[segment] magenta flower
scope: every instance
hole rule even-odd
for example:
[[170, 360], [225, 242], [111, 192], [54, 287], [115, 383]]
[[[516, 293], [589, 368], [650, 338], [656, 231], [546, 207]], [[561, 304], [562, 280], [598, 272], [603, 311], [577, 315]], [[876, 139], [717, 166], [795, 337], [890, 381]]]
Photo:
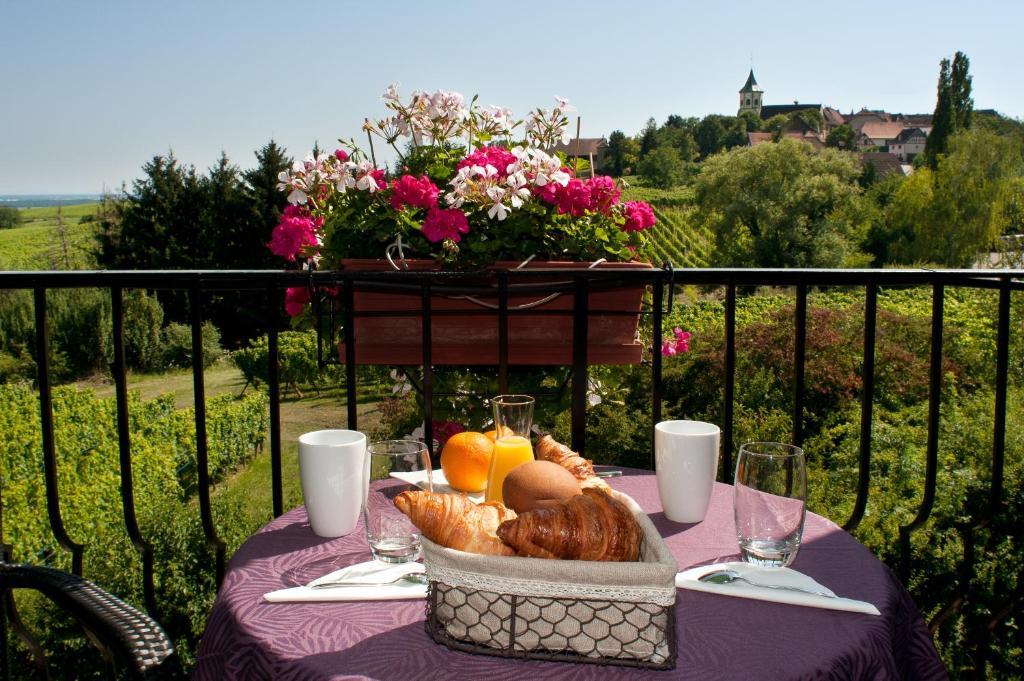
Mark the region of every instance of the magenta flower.
[[469, 225], [466, 216], [459, 209], [441, 209], [435, 206], [430, 208], [422, 227], [422, 232], [427, 239], [432, 242], [438, 242], [447, 239], [451, 239], [456, 242], [461, 241], [461, 234], [469, 233]]
[[343, 163], [349, 160], [349, 154], [344, 150], [339, 148], [334, 151], [334, 155], [337, 160]]
[[625, 203], [625, 207], [624, 214], [627, 222], [623, 225], [622, 230], [628, 232], [637, 232], [642, 231], [651, 227], [656, 223], [656, 219], [653, 210], [650, 205], [642, 201], [630, 201]]
[[674, 330], [674, 338], [663, 341], [662, 346], [662, 356], [673, 356], [684, 353], [689, 352], [689, 344], [692, 334], [684, 331], [677, 326]]
[[475, 151], [457, 164], [456, 170], [471, 166], [476, 166], [485, 167], [489, 164], [498, 171], [499, 176], [506, 177], [508, 167], [518, 161], [516, 156], [504, 148], [495, 146], [485, 146]]
[[411, 175], [403, 175], [402, 177], [392, 182], [393, 193], [391, 199], [392, 206], [397, 210], [403, 210], [406, 205], [428, 209], [437, 205], [439, 190], [437, 186], [433, 184], [429, 178], [425, 176], [418, 178]]
[[575, 217], [583, 216], [587, 210], [592, 210], [593, 206], [590, 189], [580, 179], [572, 178], [565, 187], [557, 190], [557, 205], [559, 214], [569, 214]]
[[285, 309], [288, 315], [293, 317], [302, 313], [311, 299], [308, 287], [291, 287], [286, 290], [285, 303]]
[[304, 248], [318, 246], [317, 231], [323, 224], [323, 218], [313, 218], [306, 209], [296, 205], [290, 205], [285, 208], [279, 223], [274, 229], [268, 246], [272, 253], [293, 262], [300, 255]]
[[590, 193], [590, 199], [592, 210], [606, 215], [609, 214], [612, 206], [617, 204], [621, 195], [621, 191], [611, 177], [605, 176], [597, 176], [590, 179], [587, 183], [587, 187]]
[[447, 441], [455, 434], [466, 431], [466, 427], [458, 423], [451, 421], [442, 421], [432, 420], [432, 437], [437, 443], [439, 448], [442, 449]]

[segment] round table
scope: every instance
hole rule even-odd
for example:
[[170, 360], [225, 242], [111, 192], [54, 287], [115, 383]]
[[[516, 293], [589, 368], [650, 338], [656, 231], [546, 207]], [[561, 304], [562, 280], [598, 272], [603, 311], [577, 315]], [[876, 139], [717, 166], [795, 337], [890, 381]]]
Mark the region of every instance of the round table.
[[[326, 539], [313, 535], [302, 506], [274, 520], [245, 542], [233, 557], [208, 621], [193, 679], [259, 679], [307, 681], [361, 679], [571, 680], [596, 679], [946, 679], [946, 674], [914, 603], [889, 569], [840, 527], [818, 515], [808, 514], [801, 548], [793, 566], [841, 595], [874, 603], [882, 614], [875, 616], [785, 605], [679, 589], [676, 603], [678, 655], [675, 671], [655, 671], [593, 665], [503, 659], [455, 652], [433, 642], [424, 631], [425, 603], [420, 601], [265, 603], [263, 593], [307, 582], [342, 566], [370, 559], [362, 529], [342, 538]], [[610, 480], [612, 486], [632, 496], [649, 513], [681, 568], [739, 558], [732, 512], [732, 487], [717, 482], [705, 521], [695, 524], [677, 524], [664, 517], [652, 472], [626, 470], [623, 477]]]

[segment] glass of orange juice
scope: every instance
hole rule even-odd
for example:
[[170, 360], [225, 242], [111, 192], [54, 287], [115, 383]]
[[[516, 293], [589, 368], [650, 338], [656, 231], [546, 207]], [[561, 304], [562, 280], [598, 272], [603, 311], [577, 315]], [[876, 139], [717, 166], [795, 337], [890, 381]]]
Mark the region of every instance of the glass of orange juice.
[[496, 441], [490, 465], [485, 496], [485, 501], [503, 501], [502, 488], [505, 478], [512, 469], [534, 459], [530, 436], [533, 416], [534, 398], [524, 395], [502, 395], [492, 399]]

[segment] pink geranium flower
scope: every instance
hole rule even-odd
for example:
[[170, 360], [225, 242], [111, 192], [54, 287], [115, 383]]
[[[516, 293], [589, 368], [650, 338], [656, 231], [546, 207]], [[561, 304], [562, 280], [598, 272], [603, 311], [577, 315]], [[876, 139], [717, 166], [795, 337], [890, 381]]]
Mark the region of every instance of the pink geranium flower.
[[587, 210], [591, 210], [593, 206], [590, 189], [580, 179], [572, 178], [564, 188], [559, 188], [555, 196], [559, 214], [569, 214], [576, 217], [583, 216]]
[[447, 239], [451, 239], [456, 242], [461, 241], [461, 235], [469, 232], [468, 220], [463, 212], [457, 209], [441, 209], [435, 206], [430, 208], [422, 227], [422, 232], [428, 240], [435, 243]]
[[673, 356], [684, 353], [689, 352], [689, 344], [692, 334], [677, 327], [673, 330], [675, 338], [664, 340], [662, 344], [662, 356]]
[[628, 232], [639, 232], [647, 229], [651, 227], [656, 223], [656, 219], [653, 210], [650, 205], [642, 201], [630, 201], [625, 203], [625, 207], [624, 214], [627, 222], [623, 225], [622, 230]]
[[302, 313], [311, 299], [308, 287], [291, 287], [286, 290], [285, 303], [285, 309], [288, 315], [293, 317]]
[[612, 206], [617, 204], [621, 195], [621, 191], [611, 177], [605, 176], [596, 176], [587, 181], [587, 187], [590, 193], [590, 202], [593, 210], [603, 214], [609, 214]]
[[268, 247], [274, 254], [293, 262], [304, 248], [318, 246], [317, 231], [323, 226], [323, 218], [314, 219], [305, 208], [295, 205], [290, 205], [285, 208], [279, 223], [274, 229]]
[[392, 182], [392, 191], [391, 204], [397, 210], [402, 210], [406, 205], [430, 209], [437, 205], [439, 190], [427, 176], [417, 178], [411, 175], [403, 175], [402, 177]]
[[337, 149], [334, 151], [334, 155], [337, 160], [343, 163], [349, 160], [349, 154], [345, 151], [341, 149]]
[[503, 177], [507, 175], [507, 170], [509, 166], [517, 162], [517, 157], [507, 150], [501, 147], [493, 146], [485, 146], [477, 150], [459, 162], [456, 167], [457, 170], [465, 167], [476, 166], [485, 167], [489, 164], [498, 171], [499, 176]]

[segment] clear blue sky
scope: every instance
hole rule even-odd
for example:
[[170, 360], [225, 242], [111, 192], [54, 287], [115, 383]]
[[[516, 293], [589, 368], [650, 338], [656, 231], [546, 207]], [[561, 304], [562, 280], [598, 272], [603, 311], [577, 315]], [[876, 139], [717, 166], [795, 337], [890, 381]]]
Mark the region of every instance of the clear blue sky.
[[441, 88], [480, 94], [482, 103], [508, 105], [518, 115], [537, 105], [550, 106], [555, 94], [568, 97], [583, 116], [583, 136], [598, 136], [619, 129], [635, 134], [649, 117], [735, 113], [739, 89], [752, 62], [767, 103], [820, 102], [846, 111], [864, 106], [904, 112], [931, 112], [939, 60], [961, 49], [970, 56], [976, 106], [1024, 117], [1023, 48], [1019, 29], [1024, 23], [1024, 3], [1013, 1], [820, 2], [604, 1], [427, 2], [225, 1], [94, 1], [0, 0], [0, 193], [94, 193], [136, 178], [144, 161], [171, 148], [181, 160], [206, 169], [224, 149], [234, 162], [248, 168], [254, 150], [273, 137], [295, 156], [304, 155], [316, 140], [331, 148], [336, 138], [358, 135], [362, 117], [384, 114], [379, 95], [390, 82], [398, 81], [404, 91]]

